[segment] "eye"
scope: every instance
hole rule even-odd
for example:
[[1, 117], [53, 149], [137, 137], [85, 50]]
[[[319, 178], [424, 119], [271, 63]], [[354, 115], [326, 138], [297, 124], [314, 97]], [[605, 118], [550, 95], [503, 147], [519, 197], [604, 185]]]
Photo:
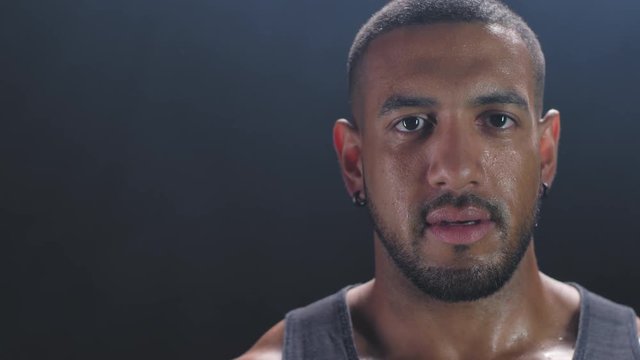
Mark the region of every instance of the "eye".
[[405, 132], [414, 132], [423, 129], [429, 120], [424, 117], [418, 116], [408, 116], [401, 119], [395, 126], [398, 131]]
[[492, 127], [500, 129], [506, 129], [510, 128], [515, 125], [515, 121], [509, 116], [504, 114], [493, 114], [486, 117], [486, 123]]

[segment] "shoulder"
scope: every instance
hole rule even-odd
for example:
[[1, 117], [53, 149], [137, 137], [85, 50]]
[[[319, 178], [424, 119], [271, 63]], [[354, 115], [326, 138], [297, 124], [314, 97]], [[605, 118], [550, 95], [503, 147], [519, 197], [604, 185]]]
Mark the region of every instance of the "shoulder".
[[285, 322], [282, 320], [265, 333], [246, 353], [240, 356], [237, 360], [280, 360], [282, 357], [282, 351], [284, 335]]
[[[633, 326], [634, 324], [637, 335], [640, 341], [640, 318], [636, 314], [635, 309], [630, 307], [613, 301], [596, 294], [585, 291], [585, 293], [591, 294], [591, 301], [595, 303], [600, 303], [599, 307], [601, 308], [605, 307], [609, 308], [614, 307], [625, 309], [622, 315], [625, 319], [618, 318], [619, 321], [623, 321], [628, 325], [630, 319]], [[629, 311], [634, 315], [629, 319]], [[620, 312], [619, 310], [616, 312]]]

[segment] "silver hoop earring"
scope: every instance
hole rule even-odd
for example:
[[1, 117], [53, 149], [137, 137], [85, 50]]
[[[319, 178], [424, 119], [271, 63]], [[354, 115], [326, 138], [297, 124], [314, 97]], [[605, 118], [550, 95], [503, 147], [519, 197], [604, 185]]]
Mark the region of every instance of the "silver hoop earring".
[[541, 198], [544, 199], [548, 197], [549, 191], [549, 187], [548, 183], [543, 182], [541, 185]]
[[358, 207], [362, 207], [366, 205], [368, 203], [367, 202], [366, 198], [359, 196], [361, 195], [361, 191], [357, 191], [353, 193], [352, 200], [353, 204]]

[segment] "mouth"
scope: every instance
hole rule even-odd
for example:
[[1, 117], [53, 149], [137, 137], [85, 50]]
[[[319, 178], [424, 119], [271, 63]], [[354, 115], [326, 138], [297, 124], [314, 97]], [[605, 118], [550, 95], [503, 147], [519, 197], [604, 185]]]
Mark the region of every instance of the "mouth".
[[442, 226], [464, 226], [477, 225], [481, 223], [483, 221], [479, 220], [469, 220], [467, 221], [450, 221], [452, 222], [447, 221], [443, 221], [439, 223], [433, 225]]
[[468, 206], [463, 208], [445, 207], [436, 209], [429, 213], [426, 218], [427, 226], [426, 231], [433, 239], [447, 244], [456, 245], [467, 245], [472, 244], [481, 240], [495, 227], [495, 223], [491, 218], [490, 214], [487, 210], [473, 206]]

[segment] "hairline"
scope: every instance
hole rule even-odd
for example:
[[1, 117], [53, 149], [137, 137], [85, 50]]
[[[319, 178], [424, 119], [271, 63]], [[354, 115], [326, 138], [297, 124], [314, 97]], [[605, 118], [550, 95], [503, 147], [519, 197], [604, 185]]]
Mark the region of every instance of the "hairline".
[[[444, 19], [435, 21], [407, 23], [391, 26], [381, 31], [377, 31], [364, 37], [362, 46], [353, 50], [361, 35], [360, 31], [355, 39], [349, 54], [348, 65], [348, 94], [350, 103], [353, 104], [353, 98], [357, 83], [362, 69], [361, 65], [368, 52], [371, 45], [375, 40], [384, 35], [399, 29], [408, 28], [418, 26], [425, 26], [441, 24], [481, 24], [489, 26], [495, 25], [512, 32], [516, 34], [527, 50], [532, 72], [531, 76], [534, 84], [534, 102], [533, 107], [539, 117], [542, 115], [545, 77], [545, 61], [543, 52], [535, 34], [522, 19], [521, 20], [533, 37], [533, 41], [524, 36], [521, 30], [507, 27], [506, 24], [498, 21], [485, 21], [482, 19], [474, 19], [470, 20], [456, 19], [451, 20]], [[367, 23], [365, 27], [371, 24]]]

